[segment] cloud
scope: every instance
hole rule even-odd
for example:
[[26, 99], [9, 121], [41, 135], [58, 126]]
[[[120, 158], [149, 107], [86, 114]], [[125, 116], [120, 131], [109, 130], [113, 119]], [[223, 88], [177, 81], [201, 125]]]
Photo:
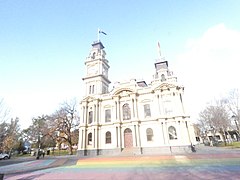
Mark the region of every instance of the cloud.
[[175, 71], [177, 71], [179, 79], [183, 84], [186, 87], [185, 98], [190, 115], [196, 118], [198, 114], [206, 105], [206, 103], [211, 101], [215, 98], [220, 98], [220, 96], [226, 96], [228, 92], [232, 89], [236, 88], [240, 89], [240, 82], [238, 78], [240, 77], [239, 64], [238, 62], [240, 58], [240, 31], [238, 31], [228, 28], [223, 24], [219, 24], [215, 26], [210, 28], [203, 33], [201, 37], [188, 39], [186, 43], [185, 51], [176, 57]]

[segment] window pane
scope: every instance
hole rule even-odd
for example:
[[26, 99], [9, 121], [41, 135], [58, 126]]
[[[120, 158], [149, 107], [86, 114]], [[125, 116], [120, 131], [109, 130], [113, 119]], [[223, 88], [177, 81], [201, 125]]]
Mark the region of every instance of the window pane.
[[111, 111], [112, 110], [109, 109], [105, 110], [105, 122], [111, 122]]
[[91, 94], [91, 86], [89, 86], [89, 94]]
[[89, 114], [89, 119], [88, 123], [91, 124], [93, 120], [93, 111], [90, 111]]
[[165, 75], [163, 73], [161, 76], [161, 81], [163, 81], [161, 82], [166, 81]]
[[92, 94], [94, 94], [94, 84], [92, 87]]
[[147, 141], [153, 141], [153, 130], [150, 128], [149, 127], [146, 131], [147, 137]]
[[88, 136], [88, 145], [92, 145], [92, 133], [89, 133]]
[[151, 117], [151, 115], [150, 104], [145, 104], [144, 107], [144, 117], [146, 118], [147, 117]]
[[175, 127], [171, 126], [168, 128], [169, 138], [170, 140], [177, 139], [177, 135]]
[[111, 142], [111, 132], [107, 131], [109, 132], [106, 132], [106, 144], [110, 144]]
[[123, 107], [123, 120], [127, 120], [131, 119], [131, 113], [130, 109], [129, 104], [124, 104]]

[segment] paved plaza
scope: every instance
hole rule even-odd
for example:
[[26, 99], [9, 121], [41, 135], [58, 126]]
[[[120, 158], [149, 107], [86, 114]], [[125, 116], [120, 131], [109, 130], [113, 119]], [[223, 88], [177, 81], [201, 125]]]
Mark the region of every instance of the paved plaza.
[[4, 179], [12, 179], [14, 180], [19, 179], [23, 180], [38, 179], [43, 179], [47, 180], [51, 179], [55, 179], [59, 180], [64, 179], [112, 179], [116, 180], [129, 179], [145, 180], [164, 179], [192, 179], [190, 180], [199, 179], [240, 179], [240, 150], [234, 150], [222, 148], [206, 147], [199, 149], [197, 153], [161, 155], [141, 156], [100, 157], [88, 158], [79, 158], [74, 165], [66, 165], [60, 166], [67, 160], [62, 160], [61, 158], [51, 159], [43, 159], [26, 162], [0, 167], [0, 172], [5, 174]]

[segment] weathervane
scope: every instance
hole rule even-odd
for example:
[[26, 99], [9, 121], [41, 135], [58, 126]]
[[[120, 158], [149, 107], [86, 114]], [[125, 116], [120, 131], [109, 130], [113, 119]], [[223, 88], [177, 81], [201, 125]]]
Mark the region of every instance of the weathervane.
[[98, 40], [98, 42], [100, 42], [100, 38], [98, 37], [100, 37], [100, 33], [105, 34], [103, 35], [108, 35], [106, 33], [98, 28], [97, 34]]

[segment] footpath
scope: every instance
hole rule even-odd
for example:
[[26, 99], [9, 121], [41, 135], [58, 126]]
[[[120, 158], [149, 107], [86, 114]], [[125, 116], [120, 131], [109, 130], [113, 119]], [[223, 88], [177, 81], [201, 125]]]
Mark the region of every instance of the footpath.
[[7, 173], [3, 178], [9, 180], [22, 179], [39, 179], [44, 180], [54, 179], [58, 180], [65, 179], [69, 180], [76, 179], [108, 179], [120, 180], [129, 179], [145, 180], [172, 179], [187, 179], [191, 180], [206, 179], [228, 179], [237, 180], [240, 176], [240, 149], [231, 149], [214, 147], [196, 146], [197, 153], [175, 154], [168, 155], [132, 156], [119, 157], [113, 156], [101, 156], [89, 158], [81, 158], [75, 159], [72, 157], [57, 157], [53, 159], [48, 158], [26, 162], [0, 167], [0, 172]]

